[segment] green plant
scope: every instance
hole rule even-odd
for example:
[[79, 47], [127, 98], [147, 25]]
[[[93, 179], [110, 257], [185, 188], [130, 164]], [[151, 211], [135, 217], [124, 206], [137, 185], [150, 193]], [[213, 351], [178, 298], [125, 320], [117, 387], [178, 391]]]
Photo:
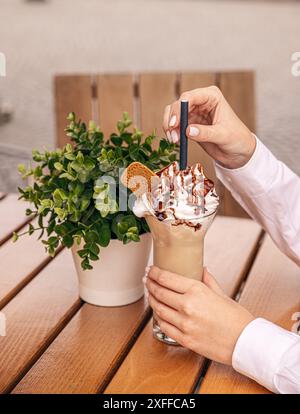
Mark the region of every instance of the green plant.
[[[134, 161], [140, 161], [154, 171], [158, 170], [174, 161], [177, 155], [175, 146], [164, 139], [160, 140], [158, 150], [153, 150], [152, 145], [155, 135], [151, 135], [142, 140], [142, 132], [137, 129], [128, 130], [132, 123], [126, 112], [117, 124], [118, 133], [112, 133], [109, 139], [105, 140], [102, 131], [91, 121], [88, 127], [82, 122], [77, 120], [74, 113], [70, 113], [68, 117], [69, 124], [65, 130], [74, 145], [68, 144], [63, 148], [52, 151], [33, 151], [33, 158], [35, 165], [27, 168], [23, 165], [19, 165], [19, 171], [24, 179], [30, 176], [34, 178], [34, 185], [23, 188], [19, 188], [20, 198], [31, 203], [32, 207], [26, 210], [26, 215], [37, 215], [39, 224], [35, 227], [30, 223], [28, 230], [21, 234], [14, 234], [15, 242], [20, 235], [26, 234], [30, 235], [39, 230], [42, 241], [50, 255], [54, 255], [60, 244], [69, 248], [76, 242], [79, 246], [83, 241], [82, 248], [77, 252], [82, 259], [82, 269], [92, 269], [91, 261], [99, 259], [100, 248], [108, 246], [111, 239], [118, 239], [125, 244], [131, 241], [139, 242], [139, 236], [149, 230], [144, 219], [136, 218], [130, 209], [120, 212], [118, 201], [123, 191], [127, 201], [130, 194], [119, 182], [119, 168], [125, 168]], [[110, 183], [110, 177], [115, 184]], [[112, 196], [115, 191], [117, 197]]]

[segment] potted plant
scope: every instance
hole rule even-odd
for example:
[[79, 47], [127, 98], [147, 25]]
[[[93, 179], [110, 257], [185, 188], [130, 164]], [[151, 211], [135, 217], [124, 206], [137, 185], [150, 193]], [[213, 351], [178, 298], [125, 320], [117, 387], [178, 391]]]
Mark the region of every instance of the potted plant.
[[[139, 299], [143, 294], [142, 278], [151, 248], [151, 240], [145, 220], [135, 217], [128, 205], [130, 193], [120, 182], [120, 174], [132, 161], [140, 161], [153, 170], [158, 170], [174, 161], [176, 157], [176, 146], [164, 139], [160, 140], [157, 150], [153, 150], [152, 143], [155, 138], [154, 133], [142, 140], [142, 133], [138, 129], [128, 130], [132, 123], [126, 112], [117, 124], [117, 133], [112, 133], [109, 139], [105, 139], [100, 129], [91, 121], [88, 127], [76, 117], [74, 113], [70, 113], [68, 117], [69, 124], [65, 130], [72, 143], [54, 151], [33, 151], [34, 166], [27, 168], [23, 165], [18, 166], [23, 178], [33, 177], [33, 184], [19, 189], [21, 199], [31, 203], [30, 207], [26, 211], [26, 215], [36, 215], [38, 219], [38, 226], [29, 225], [28, 231], [21, 233], [31, 235], [37, 231], [41, 231], [39, 237], [50, 255], [54, 256], [59, 246], [71, 248], [79, 280], [79, 293], [82, 299], [93, 304], [107, 306], [116, 306], [131, 303]], [[15, 242], [21, 234], [14, 233]]]

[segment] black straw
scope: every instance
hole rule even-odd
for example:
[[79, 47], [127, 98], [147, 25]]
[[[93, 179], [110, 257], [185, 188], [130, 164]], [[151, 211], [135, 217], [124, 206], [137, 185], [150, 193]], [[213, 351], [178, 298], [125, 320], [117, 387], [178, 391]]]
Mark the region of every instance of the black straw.
[[181, 101], [181, 105], [180, 124], [180, 170], [184, 170], [187, 168], [188, 148], [188, 140], [186, 134], [186, 130], [188, 126], [188, 108], [189, 104], [188, 101]]

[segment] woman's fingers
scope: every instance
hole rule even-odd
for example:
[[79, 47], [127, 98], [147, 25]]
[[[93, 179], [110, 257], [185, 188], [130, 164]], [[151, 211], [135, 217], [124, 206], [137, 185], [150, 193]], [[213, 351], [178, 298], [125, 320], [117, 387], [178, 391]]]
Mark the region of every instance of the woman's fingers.
[[157, 300], [157, 299], [150, 294], [148, 300], [150, 305], [154, 312], [156, 317], [167, 322], [171, 324], [181, 331], [183, 331], [184, 327], [183, 318], [181, 314], [175, 310], [158, 301]]
[[195, 106], [199, 107], [199, 111], [203, 111], [204, 114], [206, 114], [216, 107], [221, 98], [221, 93], [217, 87], [212, 86], [205, 88], [201, 88], [186, 92], [181, 95], [180, 99], [174, 102], [166, 108], [165, 112], [164, 121], [164, 129], [169, 130], [178, 129], [180, 122], [180, 106], [182, 100], [189, 100], [189, 113], [195, 108]]
[[168, 129], [169, 118], [171, 107], [171, 105], [167, 105], [164, 112], [163, 123], [163, 128], [166, 134], [167, 138], [169, 142], [172, 142], [171, 134], [169, 130]]
[[148, 274], [148, 278], [152, 280], [161, 286], [181, 294], [186, 293], [195, 283], [194, 279], [190, 279], [177, 274], [162, 270], [155, 266], [151, 266]]
[[184, 334], [175, 326], [166, 321], [159, 318], [156, 318], [156, 320], [162, 332], [169, 337], [175, 340], [179, 344], [184, 346]]
[[182, 294], [169, 289], [160, 285], [152, 279], [148, 277], [146, 283], [146, 289], [147, 287], [149, 293], [158, 301], [174, 309], [179, 310], [182, 306]]
[[[173, 129], [170, 130], [169, 123], [170, 125], [170, 117], [171, 105], [168, 105], [165, 109], [164, 115], [163, 128], [166, 134], [167, 138], [169, 142], [178, 143], [179, 141], [179, 130]], [[173, 116], [172, 124], [174, 123], [175, 119]]]
[[186, 131], [187, 136], [192, 140], [196, 141], [197, 142], [206, 142], [217, 143], [219, 142], [221, 137], [221, 133], [219, 129], [214, 125], [204, 125], [192, 124], [190, 125], [189, 125]]

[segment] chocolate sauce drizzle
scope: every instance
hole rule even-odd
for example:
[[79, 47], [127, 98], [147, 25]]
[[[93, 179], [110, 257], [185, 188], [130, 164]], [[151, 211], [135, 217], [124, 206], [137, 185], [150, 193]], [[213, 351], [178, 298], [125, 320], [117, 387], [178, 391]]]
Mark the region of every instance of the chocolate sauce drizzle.
[[[178, 195], [183, 188], [187, 193], [187, 205], [194, 206], [194, 214], [199, 217], [202, 211], [204, 213], [208, 211], [205, 207], [205, 197], [209, 192], [216, 197], [219, 197], [212, 191], [214, 188], [214, 182], [204, 176], [202, 165], [197, 164], [183, 171], [179, 171], [176, 162], [161, 170], [157, 175], [160, 177], [160, 182], [153, 194], [153, 199], [155, 200], [155, 194], [156, 190], [161, 193], [166, 200], [159, 200], [155, 214], [158, 220], [162, 221], [168, 219], [171, 213], [174, 219], [173, 226], [184, 225], [195, 228], [195, 232], [201, 228], [201, 224], [192, 222], [187, 219], [179, 219], [176, 215], [176, 210], [173, 206], [178, 205]], [[203, 176], [203, 186], [201, 183], [201, 179]]]

